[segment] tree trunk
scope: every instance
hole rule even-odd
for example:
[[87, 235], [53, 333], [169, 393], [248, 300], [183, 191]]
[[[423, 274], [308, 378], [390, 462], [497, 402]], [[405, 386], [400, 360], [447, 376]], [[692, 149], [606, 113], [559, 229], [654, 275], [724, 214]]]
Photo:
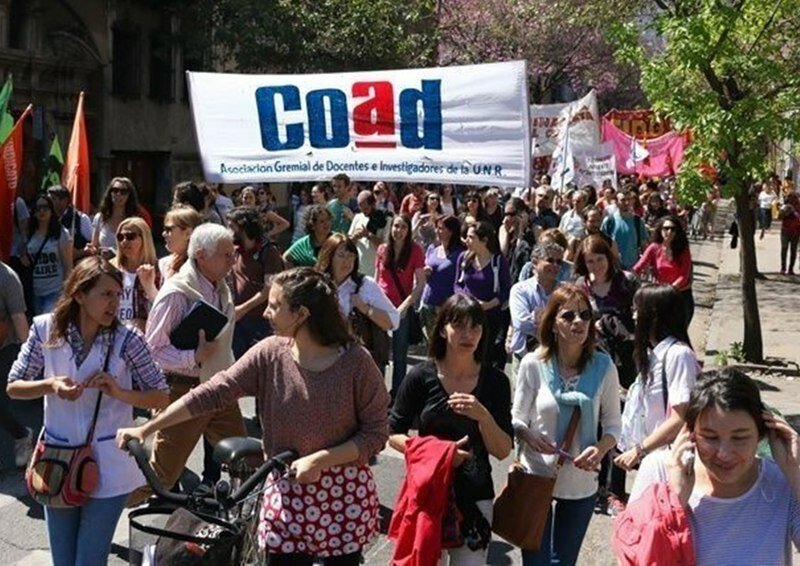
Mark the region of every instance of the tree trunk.
[[743, 353], [748, 361], [758, 363], [763, 362], [763, 346], [758, 303], [756, 289], [757, 266], [755, 244], [755, 221], [750, 206], [750, 200], [746, 183], [741, 183], [735, 190], [734, 194], [740, 238], [740, 254], [741, 288], [743, 304], [744, 326]]

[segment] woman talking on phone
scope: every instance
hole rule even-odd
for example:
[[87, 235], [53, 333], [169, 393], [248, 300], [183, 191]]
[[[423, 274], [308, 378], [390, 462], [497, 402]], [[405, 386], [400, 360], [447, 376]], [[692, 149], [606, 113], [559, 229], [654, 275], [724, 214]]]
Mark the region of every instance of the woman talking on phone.
[[[669, 450], [660, 451], [645, 458], [636, 477], [628, 508], [615, 522], [614, 547], [620, 564], [696, 564], [700, 566], [726, 564], [792, 564], [790, 541], [800, 548], [800, 441], [797, 433], [786, 421], [766, 410], [755, 382], [739, 370], [725, 368], [705, 373], [692, 393], [686, 409], [685, 424]], [[773, 458], [761, 458], [757, 453], [759, 441], [767, 437]]]

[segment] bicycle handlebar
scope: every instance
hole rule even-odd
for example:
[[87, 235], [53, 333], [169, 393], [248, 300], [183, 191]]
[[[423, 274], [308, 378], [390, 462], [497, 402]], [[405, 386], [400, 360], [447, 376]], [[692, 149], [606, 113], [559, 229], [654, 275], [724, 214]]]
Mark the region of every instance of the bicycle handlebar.
[[149, 459], [141, 442], [135, 438], [128, 438], [125, 444], [127, 450], [134, 458], [148, 483], [158, 497], [168, 502], [183, 506], [190, 504], [199, 504], [206, 507], [220, 509], [227, 509], [244, 499], [255, 487], [263, 479], [272, 471], [277, 468], [286, 469], [298, 455], [295, 451], [287, 450], [267, 460], [240, 486], [238, 490], [223, 502], [211, 497], [204, 497], [175, 493], [164, 488], [150, 464]]

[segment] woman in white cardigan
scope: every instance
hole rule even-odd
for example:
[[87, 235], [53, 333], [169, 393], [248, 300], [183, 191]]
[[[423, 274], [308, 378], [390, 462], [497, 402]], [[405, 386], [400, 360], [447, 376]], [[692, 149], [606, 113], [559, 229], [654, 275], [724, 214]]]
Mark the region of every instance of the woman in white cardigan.
[[[594, 318], [588, 297], [575, 285], [563, 285], [553, 293], [543, 313], [540, 325], [540, 348], [524, 357], [520, 366], [512, 410], [513, 427], [521, 448], [520, 461], [527, 471], [542, 475], [557, 475], [553, 496], [555, 504], [548, 518], [539, 551], [522, 550], [522, 557], [524, 566], [552, 564], [572, 565], [576, 563], [584, 536], [593, 512], [598, 486], [598, 469], [604, 456], [616, 443], [621, 425], [617, 370], [610, 358], [596, 349]], [[571, 416], [577, 406], [581, 411], [577, 429], [562, 467], [557, 471], [558, 450], [562, 445]], [[598, 440], [598, 424], [602, 426], [603, 436]]]

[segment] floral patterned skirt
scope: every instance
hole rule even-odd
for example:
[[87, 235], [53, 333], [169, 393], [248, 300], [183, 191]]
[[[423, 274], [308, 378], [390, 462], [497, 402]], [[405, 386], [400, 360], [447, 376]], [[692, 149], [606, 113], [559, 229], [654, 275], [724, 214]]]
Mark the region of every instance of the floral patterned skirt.
[[366, 465], [342, 467], [336, 466], [322, 472], [318, 482], [311, 484], [300, 484], [285, 478], [271, 483], [264, 493], [259, 524], [259, 542], [263, 551], [277, 554], [300, 553], [323, 557], [344, 555], [360, 551], [376, 532], [378, 527], [378, 498], [374, 477], [370, 468]]

